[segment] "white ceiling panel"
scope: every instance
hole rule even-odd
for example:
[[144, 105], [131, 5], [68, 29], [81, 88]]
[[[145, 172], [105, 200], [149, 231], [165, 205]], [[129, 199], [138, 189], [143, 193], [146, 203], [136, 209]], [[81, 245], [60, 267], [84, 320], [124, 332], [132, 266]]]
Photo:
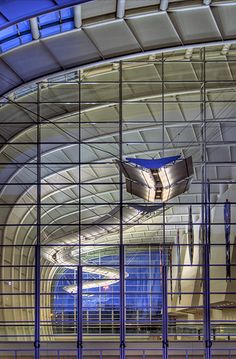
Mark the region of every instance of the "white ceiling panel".
[[49, 49], [52, 54], [57, 58], [59, 63], [65, 68], [66, 68], [89, 61], [93, 60], [93, 61], [97, 60], [101, 58], [96, 48], [86, 35], [83, 30], [75, 30], [75, 31], [62, 34], [60, 36], [48, 38], [43, 40], [45, 44]]
[[128, 24], [131, 28], [137, 37], [140, 43], [145, 50], [153, 48], [172, 46], [181, 44], [181, 41], [178, 36], [173, 25], [172, 24], [166, 12], [157, 12], [159, 13], [145, 15], [141, 16], [131, 17], [127, 19]]
[[161, 81], [160, 71], [159, 70], [157, 66], [152, 63], [147, 63], [146, 65], [142, 63], [142, 71], [139, 71], [139, 68], [135, 66], [132, 68], [124, 68], [123, 71], [123, 77], [125, 81], [133, 80], [135, 78], [136, 81], [151, 81], [155, 80], [157, 81]]
[[213, 6], [212, 9], [213, 13], [223, 35], [223, 37], [228, 39], [230, 38], [234, 38], [235, 36], [235, 31], [236, 11], [236, 4], [230, 4], [232, 5], [224, 6]]
[[83, 19], [88, 18], [90, 18], [102, 15], [113, 13], [115, 13], [116, 9], [116, 0], [93, 0], [92, 2], [84, 3], [81, 5], [82, 13], [82, 17]]
[[0, 61], [0, 75], [1, 73], [0, 80], [0, 84], [1, 92], [4, 93], [6, 92], [14, 86], [15, 87], [21, 84], [22, 82], [18, 75], [12, 71], [10, 67], [1, 60]]
[[87, 119], [88, 120], [92, 122], [93, 121], [98, 121], [96, 122], [102, 121], [106, 121], [110, 122], [117, 121], [117, 125], [114, 126], [118, 126], [119, 116], [119, 115], [115, 107], [105, 107], [107, 108], [97, 109], [94, 111], [89, 111], [86, 113]]
[[2, 55], [3, 60], [25, 81], [31, 80], [33, 78], [41, 76], [46, 73], [50, 73], [52, 72], [61, 70], [60, 66], [56, 62], [40, 42], [36, 41], [35, 43], [31, 43], [11, 51]]
[[193, 43], [203, 41], [207, 41], [220, 40], [221, 36], [213, 16], [209, 7], [200, 7], [196, 8], [186, 9], [181, 9], [169, 12], [170, 17], [172, 21], [176, 27], [179, 34], [184, 43]]
[[126, 24], [123, 20], [118, 20], [116, 21], [110, 22], [89, 26], [84, 28], [85, 31], [92, 40], [96, 45], [104, 56], [109, 57], [122, 54], [123, 53], [131, 53], [140, 50], [140, 47], [134, 36]]
[[124, 121], [133, 121], [134, 118], [136, 123], [136, 124], [131, 126], [137, 126], [138, 122], [147, 121], [154, 121], [154, 120], [150, 111], [146, 104], [142, 103], [136, 103], [135, 106], [131, 103], [129, 104], [124, 104], [123, 107], [123, 117]]
[[230, 161], [229, 150], [227, 146], [221, 147], [223, 146], [218, 146], [220, 147], [207, 148], [208, 160], [213, 162], [217, 162], [218, 161], [223, 162]]

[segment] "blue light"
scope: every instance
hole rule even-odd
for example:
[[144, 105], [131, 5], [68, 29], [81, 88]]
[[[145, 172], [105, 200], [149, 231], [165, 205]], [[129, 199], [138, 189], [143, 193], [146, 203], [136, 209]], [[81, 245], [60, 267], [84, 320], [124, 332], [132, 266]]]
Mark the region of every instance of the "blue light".
[[60, 9], [61, 19], [63, 19], [73, 18], [73, 12], [72, 8], [66, 8], [61, 10]]
[[19, 37], [8, 41], [1, 44], [1, 48], [2, 52], [4, 52], [16, 47], [20, 45], [21, 44], [20, 39]]
[[69, 31], [73, 29], [74, 29], [73, 12], [72, 8], [68, 8], [48, 14], [40, 16], [39, 18], [40, 34], [43, 38], [54, 35], [58, 33]]
[[72, 21], [64, 23], [61, 24], [61, 32], [64, 32], [69, 31], [74, 29], [74, 22]]
[[24, 21], [17, 24], [18, 28], [18, 29], [21, 33], [25, 31], [30, 30], [30, 22], [27, 20], [28, 21]]
[[59, 0], [55, 1], [51, 0], [0, 0], [0, 28], [4, 26], [10, 26], [14, 23], [19, 22], [25, 19], [28, 19], [39, 16], [40, 14], [47, 13], [47, 14], [54, 10], [58, 10], [64, 6], [71, 7], [75, 5], [80, 4], [91, 1], [92, 0]]
[[0, 32], [0, 40], [3, 40], [18, 34], [17, 30], [17, 26], [16, 25], [12, 25], [14, 26], [11, 26], [1, 31]]
[[57, 11], [55, 12], [53, 12], [48, 14], [42, 15], [38, 17], [38, 21], [40, 26], [49, 24], [57, 22], [60, 20], [59, 12]]
[[55, 34], [60, 33], [60, 25], [55, 25], [53, 26], [47, 27], [43, 29], [40, 30], [40, 34], [42, 38], [50, 36]]
[[[72, 8], [66, 8], [59, 11], [52, 12], [38, 17], [38, 23], [40, 32], [40, 36], [43, 38], [51, 36], [60, 33], [72, 30], [74, 29], [73, 10]], [[5, 29], [0, 31], [0, 44], [1, 52], [5, 52], [11, 49], [19, 46], [28, 42], [33, 41], [29, 19], [21, 22], [16, 25], [12, 25]]]
[[27, 34], [19, 37], [14, 38], [10, 40], [3, 42], [0, 46], [2, 52], [5, 52], [16, 47], [21, 45], [22, 44], [28, 43], [32, 41], [32, 36], [31, 34]]
[[[139, 310], [144, 313], [150, 311], [150, 302], [157, 311], [161, 311], [162, 298], [161, 293], [160, 256], [160, 252], [157, 250], [150, 253], [148, 251], [142, 252], [131, 252], [126, 254], [126, 261], [128, 264], [124, 270], [129, 274], [126, 280], [126, 306], [127, 310]], [[119, 282], [105, 288], [101, 287], [86, 289], [83, 290], [84, 295], [83, 300], [83, 305], [86, 310], [91, 310], [95, 311], [102, 307], [105, 310], [111, 308], [119, 310], [119, 295], [120, 285]], [[64, 292], [63, 286], [75, 284], [75, 275], [73, 269], [66, 269], [64, 273], [59, 277], [55, 284], [54, 309], [54, 313], [62, 312], [73, 312], [75, 304], [75, 295]], [[100, 265], [109, 266], [110, 261], [115, 267], [119, 262], [119, 255], [101, 257], [99, 260]], [[93, 279], [103, 279], [101, 276], [84, 272], [83, 279], [85, 281]], [[92, 264], [95, 265], [97, 261], [94, 258]], [[152, 264], [151, 268], [149, 265], [150, 261]]]
[[27, 35], [23, 35], [20, 37], [22, 44], [24, 44], [32, 41], [32, 35], [30, 34], [25, 34]]
[[30, 25], [29, 21], [24, 21], [16, 25], [11, 26], [4, 30], [0, 31], [0, 43], [1, 51], [4, 52], [16, 47], [22, 44], [28, 43], [28, 42], [32, 41], [32, 37], [30, 29]]

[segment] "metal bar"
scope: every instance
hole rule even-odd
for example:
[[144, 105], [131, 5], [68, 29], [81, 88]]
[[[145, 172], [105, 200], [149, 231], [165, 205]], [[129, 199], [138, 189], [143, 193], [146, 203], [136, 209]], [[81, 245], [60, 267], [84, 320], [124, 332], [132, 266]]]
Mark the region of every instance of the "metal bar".
[[83, 327], [83, 319], [82, 300], [82, 266], [79, 264], [77, 268], [77, 359], [82, 359], [83, 357], [83, 335], [82, 331]]
[[[163, 217], [162, 215], [163, 221], [163, 248], [161, 253], [162, 257], [162, 355], [163, 359], [168, 359], [168, 302], [167, 275], [168, 271], [167, 270], [166, 258], [168, 251], [168, 247], [166, 246], [165, 225], [166, 227], [165, 208], [165, 203], [163, 203]], [[162, 54], [162, 63], [161, 61], [162, 68], [161, 72], [162, 88], [162, 142], [163, 140], [162, 147], [162, 156], [165, 157], [165, 145], [164, 141], [165, 137], [165, 94], [164, 71], [164, 54]]]
[[[166, 236], [163, 233], [163, 241], [162, 260], [162, 355], [163, 359], [168, 359], [168, 299], [167, 280], [167, 269], [166, 258], [167, 254], [164, 237]], [[165, 205], [163, 205], [163, 218], [165, 217], [164, 210]], [[165, 223], [163, 223], [164, 227]]]
[[[119, 249], [120, 261], [119, 266], [120, 264], [120, 324], [120, 359], [125, 359], [126, 355], [125, 354], [125, 350], [126, 346], [125, 341], [125, 269], [124, 271], [125, 263], [124, 249], [123, 236], [123, 186], [122, 173], [120, 169], [119, 176], [120, 183], [119, 190], [119, 196], [120, 216], [120, 220], [119, 224], [120, 228], [120, 245]], [[123, 101], [122, 67], [122, 61], [119, 64], [119, 142], [120, 140], [119, 147], [119, 160], [122, 161], [123, 149], [122, 142], [123, 144], [122, 137], [123, 132], [122, 130], [123, 112], [122, 99]]]
[[41, 146], [40, 139], [41, 141], [40, 130], [40, 85], [38, 85], [37, 90], [37, 215], [36, 213], [37, 219], [36, 237], [35, 254], [35, 304], [34, 308], [35, 316], [34, 337], [35, 359], [40, 359], [40, 253], [41, 231]]
[[82, 286], [83, 282], [83, 271], [81, 257], [81, 219], [82, 221], [81, 214], [81, 200], [82, 196], [81, 189], [81, 71], [79, 71], [79, 80], [78, 84], [79, 96], [78, 122], [79, 130], [79, 136], [78, 143], [79, 141], [78, 162], [79, 163], [78, 170], [78, 178], [79, 182], [78, 189], [78, 234], [79, 256], [79, 264], [77, 268], [77, 359], [83, 359], [83, 315], [82, 298], [83, 290]]
[[[206, 359], [211, 359], [211, 348], [212, 344], [211, 335], [211, 316], [210, 311], [211, 307], [210, 302], [210, 228], [209, 230], [210, 223], [208, 213], [208, 208], [209, 204], [205, 203], [204, 208], [205, 212], [204, 217], [205, 215], [205, 219], [204, 232], [205, 236], [204, 241], [205, 239], [204, 246], [204, 302], [204, 329], [205, 349], [206, 353], [205, 354]], [[210, 190], [210, 184], [206, 185], [205, 183], [205, 195], [207, 198]]]
[[202, 141], [201, 150], [201, 154], [202, 168], [201, 172], [203, 184], [202, 185], [202, 201], [201, 210], [202, 234], [203, 256], [203, 288], [204, 328], [205, 354], [205, 359], [211, 359], [211, 344], [212, 346], [211, 337], [210, 308], [210, 267], [209, 254], [210, 256], [209, 246], [208, 225], [209, 227], [208, 208], [209, 204], [207, 203], [208, 199], [208, 192], [210, 187], [207, 183], [206, 163], [207, 149], [206, 119], [206, 77], [205, 48], [201, 49], [202, 67], [202, 76], [201, 99], [201, 117], [202, 121], [201, 134]]

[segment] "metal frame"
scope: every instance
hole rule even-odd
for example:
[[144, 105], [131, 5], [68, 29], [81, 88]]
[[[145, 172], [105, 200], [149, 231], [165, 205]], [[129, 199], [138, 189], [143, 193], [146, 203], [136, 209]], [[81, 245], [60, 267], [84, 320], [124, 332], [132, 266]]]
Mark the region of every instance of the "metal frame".
[[[89, 208], [89, 211], [95, 211], [94, 215], [96, 218], [96, 210], [103, 205], [110, 206], [118, 204], [120, 209], [119, 213], [118, 236], [112, 244], [119, 254], [119, 265], [111, 263], [111, 267], [118, 267], [120, 276], [119, 289], [119, 318], [120, 318], [118, 335], [119, 339], [119, 351], [121, 359], [125, 359], [129, 349], [127, 338], [131, 335], [127, 331], [127, 311], [126, 300], [127, 290], [126, 267], [131, 268], [136, 266], [131, 264], [127, 265], [126, 258], [125, 249], [137, 246], [144, 251], [146, 246], [149, 252], [148, 263], [150, 279], [153, 280], [151, 276], [152, 268], [158, 265], [152, 264], [151, 255], [151, 248], [157, 248], [160, 242], [162, 246], [161, 268], [162, 266], [162, 316], [155, 328], [161, 327], [161, 341], [157, 340], [156, 345], [159, 346], [162, 340], [162, 358], [167, 359], [173, 349], [172, 344], [174, 335], [171, 331], [171, 319], [168, 313], [172, 310], [176, 309], [190, 309], [185, 306], [178, 305], [169, 301], [170, 294], [169, 285], [170, 278], [168, 272], [168, 252], [170, 243], [174, 246], [173, 241], [176, 229], [180, 227], [182, 231], [187, 224], [187, 220], [183, 222], [178, 219], [174, 221], [170, 222], [171, 214], [169, 204], [163, 204], [162, 209], [162, 214], [158, 217], [160, 220], [155, 219], [149, 225], [149, 231], [153, 227], [154, 236], [156, 241], [148, 239], [146, 243], [135, 242], [127, 244], [124, 231], [124, 207], [131, 202], [126, 197], [124, 193], [124, 185], [121, 171], [113, 182], [107, 177], [103, 182], [98, 179], [96, 181], [90, 180], [86, 183], [83, 183], [83, 165], [91, 165], [91, 161], [84, 162], [82, 154], [84, 146], [92, 143], [92, 144], [99, 153], [107, 151], [106, 156], [115, 144], [117, 147], [117, 156], [121, 162], [124, 158], [125, 152], [125, 145], [134, 146], [139, 144], [138, 141], [129, 141], [125, 140], [125, 125], [127, 124], [124, 118], [124, 106], [127, 102], [124, 98], [124, 83], [131, 85], [137, 82], [131, 81], [126, 81], [123, 77], [123, 69], [124, 65], [121, 60], [118, 64], [118, 80], [110, 83], [118, 85], [119, 98], [117, 102], [117, 123], [116, 135], [118, 135], [115, 141], [109, 140], [103, 142], [95, 141], [90, 142], [83, 139], [82, 126], [92, 124], [81, 119], [84, 112], [83, 106], [93, 102], [87, 101], [82, 101], [81, 95], [82, 91], [82, 84], [86, 83], [92, 84], [83, 80], [81, 71], [78, 72], [78, 80], [76, 83], [78, 90], [78, 101], [69, 103], [74, 103], [78, 104], [78, 122], [73, 122], [78, 129], [78, 139], [74, 139], [70, 144], [78, 145], [77, 160], [70, 162], [71, 167], [76, 164], [77, 170], [78, 180], [71, 183], [77, 191], [76, 195], [65, 202], [59, 202], [54, 206], [59, 208], [62, 207], [65, 209], [70, 206], [75, 206], [77, 213], [75, 221], [69, 223], [63, 222], [63, 215], [60, 222], [63, 227], [68, 228], [77, 226], [78, 230], [78, 239], [76, 245], [72, 244], [57, 244], [75, 247], [77, 246], [78, 252], [78, 263], [75, 267], [77, 271], [76, 281], [78, 289], [76, 297], [76, 303], [77, 313], [75, 326], [76, 330], [76, 340], [74, 335], [73, 340], [77, 344], [76, 353], [78, 359], [82, 359], [83, 355], [86, 351], [83, 330], [83, 313], [82, 298], [84, 290], [82, 286], [83, 282], [83, 249], [92, 244], [83, 243], [81, 237], [81, 229], [83, 222], [83, 216]], [[216, 162], [210, 161], [207, 157], [207, 152], [208, 146], [213, 144], [207, 138], [207, 127], [210, 122], [207, 118], [207, 106], [210, 102], [207, 98], [206, 55], [204, 47], [201, 51], [201, 58], [200, 60], [202, 77], [200, 81], [201, 85], [201, 98], [199, 102], [201, 109], [201, 120], [196, 122], [201, 124], [201, 130], [200, 139], [196, 139], [196, 143], [200, 146], [201, 160], [194, 164], [201, 164], [201, 178], [194, 181], [193, 185], [201, 185], [201, 199], [191, 204], [201, 206], [201, 220], [199, 224], [203, 226], [201, 228], [203, 247], [203, 291], [199, 290], [196, 294], [203, 295], [203, 305], [196, 308], [203, 310], [203, 318], [198, 325], [204, 327], [202, 331], [195, 336], [195, 341], [203, 341], [205, 346], [204, 348], [205, 358], [210, 359], [216, 349], [211, 347], [216, 337], [213, 332], [214, 322], [211, 317], [211, 309], [215, 308], [210, 302], [211, 289], [210, 284], [211, 280], [209, 270], [216, 265], [211, 263], [210, 251], [211, 247], [210, 238], [211, 223], [210, 212], [210, 208], [215, 204], [211, 198], [213, 184], [231, 184], [236, 182], [232, 180], [208, 180], [207, 172], [207, 168], [221, 161]], [[39, 317], [44, 309], [43, 301], [40, 302], [46, 295], [53, 296], [53, 290], [46, 293], [42, 293], [40, 288], [46, 279], [41, 275], [41, 271], [44, 270], [44, 274], [53, 269], [54, 265], [42, 262], [43, 251], [45, 247], [50, 247], [50, 244], [45, 244], [42, 239], [42, 231], [45, 226], [45, 212], [50, 217], [50, 206], [52, 206], [50, 199], [44, 202], [43, 191], [48, 184], [44, 182], [42, 170], [48, 166], [58, 165], [59, 166], [67, 163], [62, 161], [42, 162], [42, 144], [52, 144], [52, 141], [43, 142], [41, 134], [42, 126], [46, 119], [41, 117], [41, 106], [46, 103], [41, 100], [42, 85], [39, 83], [37, 91], [37, 117], [36, 128], [37, 138], [35, 142], [15, 142], [15, 145], [20, 144], [27, 144], [34, 143], [36, 147], [36, 162], [31, 166], [36, 168], [36, 190], [37, 190], [35, 203], [36, 211], [36, 216], [35, 223], [28, 224], [22, 221], [18, 227], [22, 228], [30, 224], [32, 228], [36, 226], [36, 240], [33, 246], [35, 253], [35, 263], [26, 267], [29, 272], [32, 267], [35, 271], [34, 284], [35, 288], [34, 295], [34, 311], [35, 315], [34, 330], [34, 351], [35, 359], [39, 359], [41, 349], [40, 345], [44, 340], [45, 336], [40, 333], [40, 325], [45, 321]], [[161, 82], [162, 92], [159, 101], [150, 101], [150, 103], [157, 103], [161, 104], [161, 120], [158, 124], [161, 130], [162, 136], [162, 141], [151, 141], [147, 142], [140, 140], [140, 144], [152, 145], [160, 143], [160, 152], [165, 156], [169, 142], [172, 146], [174, 141], [166, 139], [166, 126], [168, 126], [168, 120], [166, 120], [166, 107], [169, 102], [165, 98], [166, 93], [165, 87], [168, 82], [164, 80], [166, 59], [163, 52], [161, 60], [157, 60], [161, 67]], [[82, 191], [89, 191], [90, 186], [108, 186], [112, 183], [116, 187], [114, 194], [118, 193], [117, 197], [114, 201], [105, 199], [100, 195], [106, 192], [89, 193], [85, 196]], [[62, 181], [58, 184], [62, 186], [62, 192], [65, 193], [69, 186], [67, 178], [63, 178], [63, 174], [61, 175]], [[177, 199], [171, 202], [171, 206], [185, 207], [190, 202], [184, 200], [180, 203]], [[102, 166], [111, 165], [110, 157], [101, 159], [95, 166]], [[112, 246], [108, 242], [104, 243], [101, 241], [92, 245], [95, 247], [102, 246]], [[49, 184], [56, 193], [58, 183], [53, 181]], [[46, 225], [49, 228], [54, 226], [54, 219], [52, 216], [51, 219]], [[8, 245], [3, 244], [2, 247], [15, 249], [16, 244]], [[180, 246], [182, 252], [186, 249], [186, 245], [182, 241]], [[26, 162], [18, 160], [17, 164], [18, 168]], [[8, 222], [7, 227], [12, 228], [17, 224]], [[58, 126], [56, 122], [46, 120], [47, 123]], [[22, 248], [26, 249], [31, 244], [23, 243]], [[22, 204], [14, 204], [13, 202], [12, 207], [20, 208]], [[141, 327], [137, 311], [137, 327]], [[101, 143], [107, 145], [108, 149], [103, 150]], [[98, 126], [108, 122], [104, 121], [94, 124]], [[223, 222], [216, 222], [214, 226], [221, 226]], [[149, 317], [152, 318], [150, 299]], [[0, 208], [6, 208], [7, 204], [0, 204]], [[32, 207], [32, 201], [24, 204]], [[144, 223], [139, 223], [140, 228], [147, 225]], [[146, 293], [151, 294], [151, 285], [150, 287]], [[143, 204], [138, 199], [135, 204]], [[97, 202], [93, 201], [94, 196], [97, 196]], [[102, 297], [103, 293], [101, 290], [98, 294]], [[1, 228], [7, 223], [0, 223]], [[20, 106], [24, 106], [24, 102], [20, 102]], [[215, 141], [213, 145], [217, 145], [219, 141]], [[236, 161], [228, 161], [231, 165]], [[193, 268], [199, 264], [193, 263]], [[225, 246], [222, 242], [218, 246]], [[14, 268], [14, 263], [9, 267]], [[224, 145], [228, 141], [222, 141]], [[235, 349], [227, 348], [227, 351]], [[222, 205], [224, 201], [217, 204]], [[58, 265], [61, 270], [63, 266]], [[179, 334], [184, 338], [183, 333]], [[93, 227], [93, 222], [89, 224]], [[0, 180], [0, 183], [6, 184]], [[236, 203], [231, 201], [232, 205]], [[64, 124], [69, 122], [63, 121]], [[5, 267], [2, 266], [3, 272]], [[137, 226], [134, 226], [135, 231]], [[30, 290], [28, 292], [32, 294]]]
[[208, 201], [210, 194], [210, 185], [207, 179], [207, 170], [206, 166], [207, 156], [206, 148], [207, 150], [206, 119], [206, 78], [205, 55], [205, 48], [202, 49], [202, 73], [201, 104], [201, 108], [202, 125], [201, 130], [202, 144], [201, 148], [202, 168], [202, 206], [201, 210], [202, 222], [203, 223], [202, 228], [203, 256], [203, 291], [204, 313], [204, 330], [205, 352], [205, 359], [211, 359], [211, 349], [212, 345], [211, 336], [211, 327], [210, 304], [210, 252], [209, 223], [208, 208], [210, 205]]
[[34, 343], [35, 351], [35, 359], [40, 359], [40, 289], [41, 285], [40, 280], [40, 264], [41, 258], [40, 254], [41, 240], [41, 132], [40, 125], [41, 121], [40, 114], [40, 83], [37, 89], [37, 103], [38, 101], [37, 108], [37, 232], [35, 250], [35, 299], [35, 329], [34, 327], [35, 333]]

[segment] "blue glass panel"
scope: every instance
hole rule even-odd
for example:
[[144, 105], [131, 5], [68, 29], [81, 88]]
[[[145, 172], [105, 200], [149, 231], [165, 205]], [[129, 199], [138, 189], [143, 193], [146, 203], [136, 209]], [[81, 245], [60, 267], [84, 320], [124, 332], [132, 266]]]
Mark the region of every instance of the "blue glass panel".
[[18, 36], [17, 38], [15, 38], [11, 40], [7, 41], [2, 44], [1, 45], [2, 52], [4, 52], [20, 45], [21, 44], [20, 39]]
[[72, 21], [68, 22], [61, 24], [61, 32], [70, 31], [68, 30], [73, 30], [74, 28], [74, 23], [75, 22]]
[[25, 31], [30, 30], [30, 23], [27, 19], [27, 21], [24, 21], [17, 24], [19, 25], [17, 25], [20, 32], [24, 32]]
[[32, 37], [32, 35], [30, 34], [25, 34], [27, 35], [23, 35], [20, 37], [22, 44], [30, 42], [33, 40]]
[[38, 17], [39, 20], [39, 24], [42, 26], [43, 25], [54, 23], [59, 21], [60, 19], [59, 12], [57, 11], [55, 12], [53, 12], [48, 14], [42, 15]]
[[[160, 255], [159, 251], [154, 251], [150, 254], [149, 252], [132, 252], [132, 251], [125, 256], [129, 264], [124, 270], [129, 273], [126, 282], [126, 308], [135, 309], [142, 309], [143, 312], [149, 310], [150, 300], [152, 294], [155, 294], [152, 299], [152, 303], [156, 308], [160, 308], [162, 300], [161, 294], [160, 269]], [[119, 297], [114, 296], [113, 293], [119, 293], [119, 283], [116, 283], [107, 287], [94, 288], [83, 290], [84, 294], [83, 303], [86, 308], [96, 310], [100, 302], [104, 310], [109, 305], [116, 306], [119, 310]], [[54, 308], [54, 312], [57, 312], [61, 310], [70, 311], [74, 304], [74, 295], [64, 291], [63, 287], [75, 283], [75, 276], [73, 270], [67, 268], [64, 273], [59, 277], [55, 284]], [[83, 275], [83, 280], [97, 279], [102, 277], [97, 275], [84, 272]], [[149, 263], [150, 259], [150, 255], [155, 257], [152, 263], [153, 267], [143, 266], [139, 264], [144, 262]], [[111, 258], [116, 258], [116, 261], [120, 261], [118, 256], [111, 256]], [[95, 295], [95, 293], [106, 293], [103, 295]], [[104, 256], [107, 265], [108, 256]], [[93, 295], [89, 297], [89, 293], [93, 293]]]
[[47, 37], [51, 35], [53, 35], [57, 33], [60, 33], [60, 25], [53, 25], [55, 26], [48, 27], [44, 29], [41, 29], [40, 31], [41, 37]]
[[61, 17], [63, 19], [73, 18], [73, 12], [72, 8], [67, 8], [63, 9], [60, 11]]
[[18, 26], [15, 25], [11, 26], [5, 29], [0, 31], [0, 40], [5, 39], [7, 38], [18, 34], [17, 27]]
[[4, 26], [7, 22], [11, 27], [11, 23], [14, 22], [21, 21], [26, 18], [30, 18], [34, 17], [39, 16], [40, 13], [55, 10], [56, 7], [61, 6], [66, 6], [70, 7], [79, 3], [87, 2], [92, 0], [57, 0], [55, 3], [51, 0], [0, 0], [0, 12], [6, 16], [6, 18], [10, 20], [8, 22], [4, 17], [0, 15], [0, 25]]

